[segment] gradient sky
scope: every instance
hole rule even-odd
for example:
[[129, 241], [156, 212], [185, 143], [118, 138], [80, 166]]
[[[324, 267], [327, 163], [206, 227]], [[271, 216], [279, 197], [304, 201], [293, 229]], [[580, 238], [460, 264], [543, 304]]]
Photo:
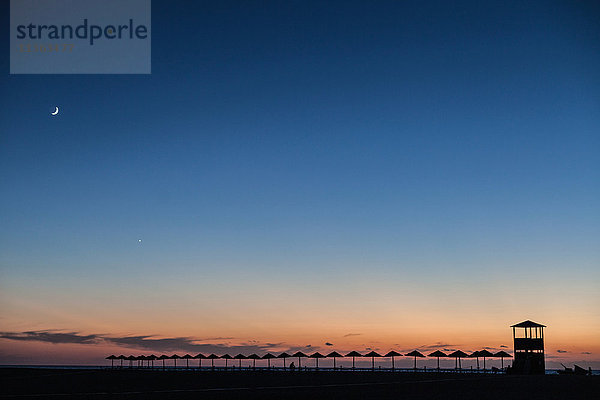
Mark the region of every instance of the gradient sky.
[[[262, 351], [306, 347], [343, 350], [388, 349], [512, 347], [510, 325], [528, 319], [546, 324], [548, 360], [569, 360], [600, 368], [600, 7], [584, 1], [470, 2], [241, 2], [178, 2], [152, 1], [152, 75], [9, 75], [9, 57], [0, 60], [0, 363], [99, 363], [109, 353], [242, 349]], [[8, 32], [8, 1], [1, 4], [3, 32]], [[48, 115], [58, 105], [59, 117]], [[8, 55], [8, 40], [0, 48]]]

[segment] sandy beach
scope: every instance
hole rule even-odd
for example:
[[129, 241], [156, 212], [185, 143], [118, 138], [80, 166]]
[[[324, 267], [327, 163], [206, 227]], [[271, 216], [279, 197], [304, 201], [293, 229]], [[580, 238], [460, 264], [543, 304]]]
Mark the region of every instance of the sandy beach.
[[66, 370], [31, 368], [0, 369], [1, 399], [26, 398], [113, 399], [246, 399], [251, 398], [304, 399], [308, 398], [351, 399], [581, 399], [589, 399], [592, 394], [600, 392], [600, 376], [560, 376], [556, 375], [526, 376], [438, 373], [339, 372], [229, 371], [167, 371], [113, 370]]

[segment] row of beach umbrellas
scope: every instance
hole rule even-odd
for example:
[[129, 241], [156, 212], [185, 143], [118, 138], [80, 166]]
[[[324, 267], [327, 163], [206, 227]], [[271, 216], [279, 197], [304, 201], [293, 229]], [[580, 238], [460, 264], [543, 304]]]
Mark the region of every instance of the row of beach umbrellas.
[[[111, 367], [114, 367], [114, 360], [120, 360], [120, 365], [122, 368], [124, 360], [129, 361], [129, 365], [132, 366], [134, 361], [140, 363], [146, 361], [154, 367], [154, 361], [162, 361], [162, 367], [165, 368], [165, 360], [174, 360], [174, 366], [177, 367], [177, 360], [185, 360], [186, 368], [189, 368], [189, 360], [194, 359], [200, 360], [198, 366], [202, 367], [202, 360], [211, 360], [211, 366], [214, 367], [214, 360], [219, 359], [225, 359], [225, 367], [228, 367], [228, 360], [238, 360], [240, 369], [242, 360], [252, 359], [254, 368], [256, 365], [256, 360], [266, 359], [270, 368], [272, 359], [283, 359], [283, 366], [286, 367], [286, 358], [298, 358], [298, 367], [301, 367], [301, 358], [311, 358], [315, 359], [317, 369], [319, 366], [319, 359], [326, 358], [333, 358], [333, 366], [336, 370], [336, 358], [352, 358], [352, 368], [355, 368], [355, 358], [366, 357], [371, 358], [373, 370], [375, 366], [375, 358], [384, 357], [391, 358], [392, 365], [392, 369], [395, 369], [395, 357], [404, 356], [396, 351], [391, 351], [383, 355], [373, 351], [363, 354], [356, 351], [352, 351], [344, 355], [334, 351], [326, 355], [316, 352], [309, 355], [299, 351], [291, 355], [285, 352], [278, 355], [268, 353], [262, 356], [255, 354], [248, 355], [238, 354], [234, 356], [226, 354], [220, 356], [213, 354], [206, 356], [202, 354], [198, 354], [194, 356], [187, 354], [180, 356], [176, 354], [170, 356], [166, 355], [155, 356], [154, 354], [147, 356], [144, 355], [138, 356], [111, 355], [105, 358], [111, 361]], [[486, 358], [501, 358], [502, 368], [504, 368], [504, 358], [509, 358], [513, 356], [503, 350], [496, 353], [492, 353], [487, 350], [476, 351], [470, 354], [457, 350], [449, 354], [437, 350], [427, 356], [437, 358], [437, 368], [440, 368], [439, 362], [440, 358], [455, 358], [455, 369], [462, 369], [461, 358], [477, 358], [477, 369], [479, 369], [479, 359], [483, 358], [483, 369], [485, 370]], [[417, 369], [417, 358], [427, 357], [416, 349], [403, 355], [414, 358], [414, 368]]]

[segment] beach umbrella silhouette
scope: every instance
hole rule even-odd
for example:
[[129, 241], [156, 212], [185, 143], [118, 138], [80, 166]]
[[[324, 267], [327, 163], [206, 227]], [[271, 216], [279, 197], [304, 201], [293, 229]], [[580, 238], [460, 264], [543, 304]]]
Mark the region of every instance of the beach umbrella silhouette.
[[215, 369], [214, 368], [214, 361], [215, 359], [219, 359], [219, 355], [218, 357], [217, 355], [213, 353], [208, 356], [207, 355], [207, 359], [210, 359], [211, 361], [211, 368]]
[[483, 357], [483, 369], [485, 372], [486, 366], [486, 358], [493, 357], [493, 353], [489, 352], [489, 351], [485, 349], [478, 352], [479, 353], [479, 357]]
[[154, 360], [158, 359], [157, 358], [154, 354], [149, 355], [151, 356], [147, 356], [147, 360], [149, 360], [150, 361], [152, 366], [151, 367], [153, 370], [154, 366]]
[[118, 359], [118, 357], [114, 355], [111, 355], [105, 358], [106, 359], [111, 360], [111, 368], [114, 368], [114, 360], [117, 359]]
[[298, 359], [298, 366], [300, 369], [301, 365], [301, 357], [307, 357], [307, 355], [302, 352], [298, 351], [291, 356], [293, 357], [297, 357]]
[[123, 366], [123, 360], [127, 359], [126, 358], [126, 356], [125, 356], [121, 354], [121, 355], [118, 356], [118, 358], [120, 361], [120, 368], [124, 367]]
[[390, 351], [383, 356], [386, 357], [391, 357], [392, 365], [392, 370], [396, 369], [395, 368], [395, 366], [394, 357], [398, 356], [402, 356], [403, 355], [395, 351]]
[[417, 357], [421, 357], [419, 358], [425, 357], [423, 354], [416, 350], [415, 350], [411, 352], [404, 355], [407, 356], [414, 357], [414, 369], [418, 368], [417, 367], [416, 361]]
[[335, 351], [334, 351], [330, 353], [325, 357], [332, 358], [333, 358], [333, 368], [336, 369], [336, 358], [340, 357], [344, 357], [341, 354]]
[[189, 359], [194, 358], [189, 354], [185, 354], [185, 355], [180, 358], [187, 360], [186, 361], [186, 368], [189, 369]]
[[274, 358], [276, 358], [276, 356], [270, 353], [266, 353], [262, 358], [263, 359], [267, 359], [268, 361], [268, 366], [269, 370], [271, 368], [270, 364], [270, 360]]
[[242, 364], [241, 366], [241, 362], [243, 359], [247, 359], [248, 358], [244, 355], [240, 353], [240, 354], [237, 355], [232, 358], [239, 360], [239, 367], [241, 370]]
[[202, 353], [198, 353], [197, 355], [192, 358], [194, 358], [199, 360], [198, 368], [200, 369], [202, 365], [202, 359], [206, 359], [206, 355], [205, 357]]
[[351, 351], [351, 352], [345, 355], [345, 357], [352, 357], [352, 367], [354, 370], [355, 366], [355, 357], [362, 357], [362, 355], [356, 351]]
[[253, 361], [253, 369], [257, 368], [256, 367], [256, 360], [261, 358], [259, 357], [261, 356], [256, 355], [258, 354], [253, 353], [246, 358], [254, 360]]
[[166, 359], [170, 359], [170, 357], [166, 355], [162, 354], [164, 355], [159, 356], [158, 359], [158, 360], [162, 360], [162, 365], [164, 371], [165, 368], [165, 361]]
[[284, 371], [286, 368], [286, 358], [288, 358], [292, 357], [291, 355], [285, 352], [283, 352], [276, 357], [278, 358], [282, 358], [283, 360], [283, 365]]
[[228, 354], [225, 354], [219, 357], [222, 359], [225, 359], [225, 369], [227, 369], [228, 365], [228, 360], [234, 358]]
[[372, 368], [374, 371], [374, 358], [377, 357], [381, 357], [381, 355], [374, 351], [372, 351], [364, 355], [364, 357], [371, 357], [372, 359]]
[[428, 355], [430, 357], [436, 357], [437, 359], [437, 367], [438, 371], [440, 370], [440, 366], [439, 361], [440, 357], [447, 357], [447, 355], [441, 351], [438, 350]]
[[467, 356], [470, 358], [476, 358], [477, 368], [478, 371], [479, 369], [479, 351], [475, 351], [471, 354]]
[[177, 367], [177, 363], [176, 365], [177, 359], [178, 359], [182, 358], [176, 354], [173, 354], [170, 358], [174, 360], [174, 366], [175, 370]]
[[457, 350], [447, 356], [450, 358], [455, 358], [455, 368], [461, 369], [461, 358], [464, 358], [469, 356], [461, 350]]
[[495, 352], [494, 357], [501, 357], [502, 369], [504, 369], [503, 362], [503, 358], [511, 358], [512, 356], [508, 353], [504, 351], [500, 351], [496, 353]]
[[319, 369], [318, 362], [320, 358], [325, 358], [325, 356], [318, 352], [315, 352], [308, 357], [311, 358], [315, 358], [316, 360], [316, 369]]
[[136, 361], [136, 357], [132, 355], [131, 355], [127, 357], [127, 360], [129, 360], [129, 367], [132, 368], [132, 363], [135, 359]]
[[141, 355], [136, 357], [137, 363], [137, 367], [139, 368], [140, 366], [143, 367], [143, 361], [147, 358], [143, 355]]

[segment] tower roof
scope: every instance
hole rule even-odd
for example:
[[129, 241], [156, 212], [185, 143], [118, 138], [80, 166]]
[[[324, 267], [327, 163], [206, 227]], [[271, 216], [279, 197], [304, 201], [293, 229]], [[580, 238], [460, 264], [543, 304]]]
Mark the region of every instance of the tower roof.
[[533, 327], [546, 327], [545, 325], [539, 324], [530, 320], [527, 320], [522, 322], [511, 326], [512, 327], [526, 328]]

